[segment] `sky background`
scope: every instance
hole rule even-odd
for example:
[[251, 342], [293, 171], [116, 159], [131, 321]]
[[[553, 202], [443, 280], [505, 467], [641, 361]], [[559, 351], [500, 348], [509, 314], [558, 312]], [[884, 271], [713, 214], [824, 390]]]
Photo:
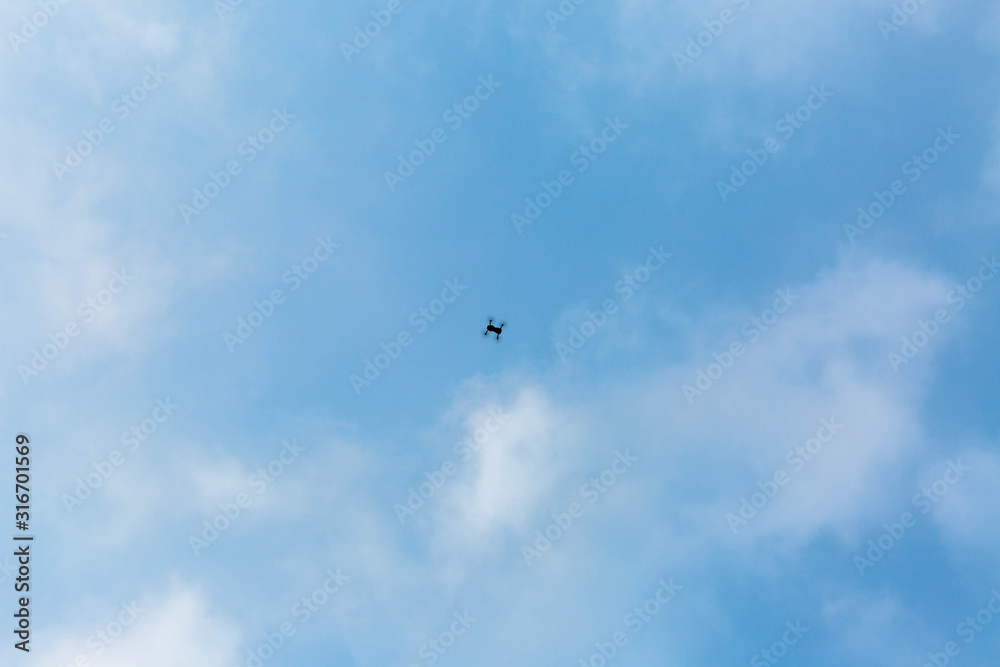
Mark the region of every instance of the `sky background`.
[[[924, 665], [954, 641], [950, 664], [979, 667], [1000, 653], [1000, 618], [965, 627], [1000, 588], [999, 280], [975, 283], [984, 261], [1000, 254], [1000, 1], [927, 2], [894, 31], [890, 0], [590, 1], [557, 22], [558, 0], [400, 2], [388, 25], [348, 58], [344, 48], [389, 2], [54, 1], [36, 29], [24, 27], [45, 3], [9, 0], [0, 9], [0, 270], [4, 287], [0, 417], [9, 446], [0, 463], [4, 489], [13, 487], [13, 439], [20, 432], [32, 440], [32, 652], [26, 656], [5, 642], [1, 664], [106, 666], [603, 665], [594, 655], [620, 631], [629, 639], [608, 665]], [[448, 139], [394, 190], [384, 176], [439, 127]], [[772, 137], [781, 145], [736, 193], [721, 197], [718, 185]], [[907, 189], [863, 235], [845, 228], [898, 178]], [[529, 226], [511, 221], [564, 169], [574, 180]], [[239, 346], [225, 340], [277, 288], [285, 299]], [[316, 250], [318, 238], [339, 246], [296, 290], [282, 278]], [[786, 457], [820, 431], [824, 418], [843, 426], [800, 470]], [[367, 387], [351, 381], [403, 332], [412, 340]], [[241, 169], [197, 216], [182, 211], [231, 160]], [[789, 137], [777, 125], [824, 85], [833, 94]], [[913, 182], [903, 166], [950, 130], [958, 138]], [[655, 596], [662, 580], [681, 587], [636, 633], [628, 614]], [[476, 91], [481, 76], [498, 86], [456, 129], [444, 114]], [[580, 173], [579, 154], [611, 119], [627, 127]], [[788, 478], [743, 526], [731, 518], [778, 471]], [[58, 166], [104, 119], [115, 128], [67, 174]], [[905, 364], [891, 358], [942, 309], [948, 318]], [[348, 577], [304, 622], [297, 603], [321, 590], [331, 571]], [[289, 122], [249, 161], [245, 142], [271, 123], [277, 109]], [[634, 461], [601, 495], [586, 487], [626, 451]], [[211, 541], [192, 542], [239, 497], [251, 500]], [[458, 298], [424, 326], [419, 309], [433, 308], [447, 281], [460, 286]], [[446, 651], [429, 648], [465, 612], [476, 620]], [[444, 482], [410, 515], [399, 510], [429, 477]], [[13, 612], [12, 558], [0, 556], [3, 609]], [[773, 324], [756, 327], [780, 290], [794, 299]], [[642, 279], [651, 248], [671, 258], [628, 291], [623, 276]], [[273, 652], [259, 650], [287, 621], [296, 631]], [[548, 528], [574, 503], [583, 511], [566, 530]], [[143, 610], [121, 633], [114, 623], [129, 602]], [[122, 436], [145, 422], [148, 436], [133, 452]], [[916, 522], [897, 539], [884, 534], [907, 511]], [[583, 324], [610, 299], [615, 310], [599, 328]], [[724, 369], [710, 366], [737, 341], [744, 352]], [[478, 432], [483, 444], [466, 458], [455, 445]], [[700, 34], [707, 46], [689, 63], [678, 58]], [[482, 335], [489, 318], [506, 323], [500, 342]], [[859, 564], [879, 538], [892, 545], [875, 561]], [[691, 393], [700, 371], [718, 376], [699, 396]], [[726, 9], [732, 19], [716, 37], [704, 32]], [[105, 292], [117, 271], [132, 277], [120, 293]], [[983, 287], [959, 309], [957, 287]], [[283, 465], [275, 462], [293, 440], [302, 451]], [[255, 474], [270, 463], [282, 472], [266, 484]], [[809, 629], [785, 647], [787, 623]], [[122, 118], [122, 95], [143, 98]], [[177, 406], [156, 424], [158, 401]]]

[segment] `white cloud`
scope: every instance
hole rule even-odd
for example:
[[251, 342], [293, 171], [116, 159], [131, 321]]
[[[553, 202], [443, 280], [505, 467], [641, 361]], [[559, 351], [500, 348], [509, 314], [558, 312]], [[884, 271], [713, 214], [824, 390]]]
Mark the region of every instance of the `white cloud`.
[[[90, 609], [86, 620], [76, 627], [60, 630], [32, 652], [32, 665], [69, 665], [81, 655], [85, 655], [93, 667], [133, 667], [138, 664], [153, 667], [179, 667], [183, 665], [198, 665], [202, 667], [231, 667], [239, 657], [237, 651], [241, 638], [240, 630], [231, 620], [213, 610], [202, 592], [195, 588], [175, 582], [173, 589], [157, 600], [127, 600], [113, 607], [102, 605]], [[106, 640], [118, 633], [119, 619], [129, 623], [116, 639]], [[95, 633], [99, 630], [105, 631], [103, 637]]]
[[[447, 501], [455, 512], [453, 529], [466, 536], [465, 540], [478, 541], [499, 528], [521, 526], [538, 501], [557, 480], [565, 466], [559, 462], [572, 452], [574, 434], [578, 430], [567, 411], [557, 408], [546, 393], [538, 387], [522, 388], [510, 406], [504, 409], [506, 422], [470, 462], [471, 475], [450, 487]], [[488, 419], [488, 410], [482, 407], [469, 414], [466, 423], [469, 436]]]
[[[241, 492], [250, 498], [250, 506], [243, 509], [228, 531], [251, 532], [255, 523], [273, 520], [276, 515], [288, 517], [297, 501], [296, 479], [306, 471], [309, 452], [303, 453], [268, 483], [249, 483], [249, 479], [276, 458], [283, 447], [279, 441], [259, 460], [239, 460], [233, 456], [209, 457], [201, 446], [169, 435], [171, 424], [162, 426], [168, 433], [155, 433], [133, 453], [116, 443], [92, 447], [91, 459], [75, 455], [61, 459], [53, 476], [58, 480], [57, 492], [52, 496], [59, 527], [68, 540], [81, 543], [81, 553], [115, 551], [132, 547], [154, 535], [170, 535], [180, 545], [186, 545], [189, 535], [200, 536], [204, 522], [222, 513], [221, 504], [232, 505]], [[65, 496], [75, 497], [79, 479], [98, 479], [90, 460], [107, 469], [111, 449], [120, 451], [125, 460], [93, 492], [70, 512], [65, 508]]]
[[[6, 202], [0, 220], [0, 232], [7, 235], [0, 275], [11, 296], [4, 328], [6, 362], [11, 367], [27, 363], [33, 349], [48, 343], [47, 336], [75, 320], [84, 330], [45, 372], [58, 376], [119, 354], [142, 354], [171, 337], [181, 323], [166, 320], [167, 310], [183, 289], [199, 288], [229, 268], [214, 249], [195, 247], [178, 260], [165, 250], [156, 227], [132, 225], [132, 216], [143, 215], [150, 174], [147, 167], [137, 170], [123, 158], [123, 146], [107, 139], [86, 158], [82, 166], [59, 181], [51, 165], [65, 158], [67, 144], [75, 145], [103, 118], [119, 118], [110, 111], [112, 100], [141, 82], [147, 66], [165, 65], [170, 75], [139, 109], [145, 120], [129, 118], [117, 123], [116, 132], [140, 133], [150, 131], [150, 118], [174, 104], [179, 92], [186, 104], [214, 110], [209, 116], [221, 117], [218, 86], [206, 57], [224, 60], [232, 44], [233, 28], [220, 22], [209, 4], [188, 15], [176, 12], [175, 3], [102, 0], [98, 2], [60, 4], [61, 10], [18, 54], [7, 47], [0, 49], [0, 100], [0, 152], [15, 157], [0, 164], [0, 196]], [[125, 268], [137, 278], [93, 323], [82, 323], [77, 305], [105, 288], [114, 271]], [[23, 16], [39, 11], [35, 2], [18, 2], [4, 7], [12, 26]]]
[[[740, 334], [720, 338], [714, 347], [696, 350], [691, 363], [658, 371], [630, 398], [638, 407], [625, 413], [647, 433], [665, 434], [669, 447], [662, 452], [648, 445], [659, 466], [679, 457], [705, 463], [696, 485], [716, 499], [704, 506], [693, 508], [677, 494], [674, 499], [700, 516], [712, 532], [728, 533], [723, 515], [736, 510], [740, 498], [756, 491], [756, 482], [772, 477], [776, 470], [790, 471], [785, 454], [815, 434], [822, 418], [834, 418], [845, 427], [757, 517], [748, 533], [759, 536], [789, 531], [802, 541], [824, 527], [846, 529], [880, 505], [880, 497], [896, 477], [892, 470], [901, 457], [917, 455], [913, 442], [920, 443], [919, 398], [932, 350], [927, 350], [897, 377], [890, 370], [885, 354], [945, 302], [946, 280], [898, 265], [874, 262], [860, 265], [844, 264], [811, 284], [790, 288], [800, 300], [754, 344]], [[713, 353], [726, 350], [734, 339], [744, 342], [748, 351], [691, 406], [683, 395], [682, 385], [694, 385], [698, 370], [713, 362]], [[751, 312], [732, 318], [735, 329]], [[608, 413], [626, 412], [615, 406]]]

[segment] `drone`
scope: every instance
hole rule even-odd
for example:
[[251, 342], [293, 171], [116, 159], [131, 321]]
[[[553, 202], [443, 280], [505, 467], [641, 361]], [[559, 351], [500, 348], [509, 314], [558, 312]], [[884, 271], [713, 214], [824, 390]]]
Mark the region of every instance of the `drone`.
[[492, 318], [491, 318], [487, 327], [486, 333], [484, 331], [484, 337], [490, 333], [496, 333], [496, 340], [499, 340], [500, 335], [502, 332], [502, 328], [506, 325], [503, 322], [499, 327], [499, 328], [492, 325]]

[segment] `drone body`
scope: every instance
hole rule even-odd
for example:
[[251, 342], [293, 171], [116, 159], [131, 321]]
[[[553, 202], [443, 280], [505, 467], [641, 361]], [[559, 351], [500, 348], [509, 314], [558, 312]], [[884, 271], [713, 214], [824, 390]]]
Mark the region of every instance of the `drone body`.
[[486, 333], [484, 331], [484, 337], [490, 333], [496, 333], [496, 340], [499, 340], [500, 335], [505, 324], [506, 323], [502, 323], [499, 328], [492, 325], [492, 318], [491, 318], [487, 327]]

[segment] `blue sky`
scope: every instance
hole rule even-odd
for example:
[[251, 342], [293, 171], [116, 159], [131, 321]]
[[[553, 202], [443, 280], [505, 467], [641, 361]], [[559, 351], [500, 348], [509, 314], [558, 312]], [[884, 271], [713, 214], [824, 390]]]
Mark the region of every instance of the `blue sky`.
[[[997, 378], [1000, 281], [995, 276], [1000, 180], [1000, 4], [850, 0], [562, 2], [552, 1], [275, 3], [106, 0], [61, 4], [11, 0], [0, 11], [5, 38], [0, 53], [0, 268], [6, 288], [0, 412], [8, 439], [25, 432], [33, 439], [33, 652], [26, 657], [5, 646], [3, 664], [234, 665], [866, 665], [983, 664], [1000, 649], [1000, 607]], [[412, 174], [389, 187], [386, 176], [418, 150]], [[489, 318], [506, 323], [500, 342], [481, 335]], [[878, 216], [858, 229], [859, 207]], [[375, 37], [346, 49], [366, 27]]]

